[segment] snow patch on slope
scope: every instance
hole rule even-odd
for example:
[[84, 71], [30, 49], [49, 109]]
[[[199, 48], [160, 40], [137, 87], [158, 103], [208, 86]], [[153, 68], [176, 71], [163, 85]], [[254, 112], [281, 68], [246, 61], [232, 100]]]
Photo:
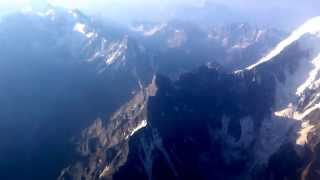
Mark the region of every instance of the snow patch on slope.
[[308, 78], [305, 82], [306, 83], [301, 84], [298, 88], [296, 94], [300, 96], [301, 95], [302, 95], [305, 90], [309, 87], [312, 86], [313, 82], [315, 82], [317, 80], [317, 76], [320, 70], [320, 53], [311, 63], [313, 64], [315, 68], [309, 73], [309, 77]]
[[143, 120], [136, 126], [138, 127], [136, 127], [131, 131], [130, 136], [132, 136], [141, 129], [147, 126], [147, 120]]
[[162, 24], [161, 24], [154, 26], [150, 28], [146, 28], [145, 26], [141, 24], [141, 25], [134, 27], [129, 28], [133, 31], [142, 33], [143, 35], [149, 37], [147, 36], [152, 36], [156, 34], [166, 27], [167, 25], [168, 24], [164, 23]]
[[30, 6], [25, 6], [27, 7], [24, 7], [19, 11], [23, 14], [31, 15], [35, 15], [43, 18], [50, 18], [51, 21], [54, 21], [56, 18], [57, 13], [56, 12], [53, 8], [49, 8], [44, 11], [37, 11]]
[[85, 31], [86, 25], [81, 23], [76, 23], [73, 30], [83, 34], [87, 33]]
[[308, 143], [308, 134], [313, 131], [314, 126], [309, 124], [308, 120], [307, 122], [302, 123], [302, 127], [300, 131], [298, 133], [299, 135], [296, 141], [296, 144], [299, 145], [304, 145]]
[[274, 49], [266, 56], [261, 59], [256, 63], [246, 68], [248, 70], [255, 68], [258, 65], [265, 62], [270, 60], [279, 54], [287, 47], [296, 41], [304, 35], [309, 33], [310, 34], [314, 34], [316, 35], [320, 33], [320, 16], [318, 16], [311, 19], [301, 26], [296, 30], [287, 38], [278, 44], [275, 49]]
[[128, 39], [126, 38], [121, 41], [122, 42], [117, 42], [111, 43], [111, 44], [107, 50], [105, 63], [108, 65], [114, 64], [117, 60], [126, 58], [125, 55], [125, 53], [128, 48]]
[[88, 38], [94, 37], [93, 36], [97, 33], [92, 32], [88, 32], [87, 30], [87, 26], [85, 24], [77, 22], [74, 26], [73, 30], [82, 34]]
[[162, 24], [157, 26], [156, 26], [149, 30], [144, 32], [144, 36], [152, 36], [157, 33], [161, 31], [161, 30], [167, 26], [166, 24]]
[[320, 109], [320, 104], [317, 104], [307, 109], [302, 112], [299, 112], [295, 106], [290, 103], [287, 108], [284, 109], [280, 111], [274, 112], [274, 115], [277, 117], [287, 118], [302, 122], [301, 125], [301, 126], [298, 132], [299, 135], [296, 140], [296, 144], [298, 145], [302, 145], [306, 144], [308, 139], [307, 138], [308, 134], [314, 129], [314, 126], [309, 123], [309, 119], [306, 117], [310, 114], [316, 110]]

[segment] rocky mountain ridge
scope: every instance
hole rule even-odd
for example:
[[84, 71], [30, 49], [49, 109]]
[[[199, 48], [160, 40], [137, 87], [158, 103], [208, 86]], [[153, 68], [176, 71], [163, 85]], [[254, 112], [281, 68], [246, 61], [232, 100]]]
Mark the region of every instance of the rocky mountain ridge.
[[[306, 31], [285, 46], [281, 46], [297, 34], [295, 32], [281, 43], [262, 61], [234, 74], [225, 72], [218, 67], [203, 67], [193, 73], [187, 73], [174, 82], [164, 77], [157, 77], [158, 92], [155, 97], [151, 98], [148, 109], [148, 126], [130, 140], [130, 150], [127, 163], [115, 173], [114, 179], [255, 179], [317, 179], [317, 143], [318, 112], [317, 97], [317, 56], [319, 41], [317, 34]], [[300, 27], [297, 31], [310, 26], [310, 21], [316, 28], [319, 24], [314, 18]], [[283, 47], [279, 52], [278, 47]]]
[[[200, 29], [184, 22], [173, 22], [166, 25], [155, 26], [146, 24], [131, 30], [91, 18], [76, 10], [70, 11], [63, 9], [50, 8], [43, 12], [25, 12], [6, 17], [0, 23], [1, 55], [0, 68], [0, 88], [1, 122], [0, 175], [1, 179], [88, 179], [213, 179], [227, 179], [257, 177], [262, 174], [266, 174], [269, 159], [286, 143], [297, 139], [294, 133], [300, 130], [299, 122], [290, 121], [290, 117], [273, 115], [278, 85], [285, 82], [286, 73], [295, 73], [301, 59], [309, 59], [309, 48], [300, 48], [300, 43], [292, 44], [271, 61], [260, 65], [251, 70], [234, 73], [224, 66], [223, 61], [242, 61], [244, 66], [268, 49], [282, 37], [281, 33], [267, 30], [263, 33], [258, 29], [242, 24], [233, 25], [223, 28]], [[304, 99], [313, 98], [317, 95], [311, 94]], [[307, 43], [315, 37], [306, 38]], [[218, 168], [214, 172], [210, 167]], [[48, 161], [48, 156], [53, 158]]]

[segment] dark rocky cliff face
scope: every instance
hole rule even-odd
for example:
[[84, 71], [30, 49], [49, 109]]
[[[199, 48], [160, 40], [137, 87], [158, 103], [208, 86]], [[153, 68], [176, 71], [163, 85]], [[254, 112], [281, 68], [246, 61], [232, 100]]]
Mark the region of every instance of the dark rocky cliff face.
[[[203, 67], [196, 72], [184, 75], [176, 82], [172, 82], [164, 77], [158, 76], [157, 81], [158, 91], [156, 96], [150, 99], [148, 107], [148, 128], [135, 136], [130, 144], [128, 161], [124, 167], [120, 168], [119, 172], [115, 174], [115, 179], [129, 179], [133, 177], [140, 179], [231, 179], [238, 177], [242, 177], [250, 165], [250, 161], [253, 160], [252, 153], [253, 149], [249, 148], [255, 143], [251, 136], [258, 136], [260, 126], [265, 117], [269, 116], [274, 99], [274, 92], [273, 87], [275, 83], [273, 79], [264, 78], [259, 82], [253, 82], [254, 74], [249, 72], [239, 75], [229, 74], [224, 72], [219, 69], [210, 69]], [[247, 116], [253, 119], [249, 120], [253, 127], [252, 132], [243, 132], [242, 122]], [[243, 141], [243, 142], [233, 146], [232, 141], [237, 142]]]
[[[273, 58], [252, 68], [234, 72], [229, 70], [251, 64], [275, 43], [281, 35], [273, 31], [261, 31], [244, 24], [237, 24], [218, 29], [201, 30], [190, 25], [179, 22], [171, 22], [158, 32], [142, 31], [140, 35], [121, 29], [114, 29], [94, 21], [77, 11], [55, 10], [47, 15], [23, 14], [9, 17], [0, 23], [0, 87], [0, 119], [0, 179], [57, 179], [61, 180], [124, 179], [184, 179], [231, 179], [248, 180], [252, 179], [273, 180], [301, 179], [312, 180], [319, 178], [319, 96], [318, 69], [312, 65], [313, 51], [318, 52], [319, 40], [317, 36], [304, 36], [284, 49]], [[307, 81], [310, 72], [317, 72], [309, 87], [297, 94], [300, 85]], [[226, 65], [221, 67], [216, 62]]]
[[[44, 16], [33, 14], [19, 14], [10, 16], [2, 20], [0, 24], [0, 37], [1, 41], [0, 50], [0, 107], [0, 135], [0, 179], [56, 179], [64, 168], [75, 158], [73, 137], [76, 137], [97, 118], [107, 119], [119, 108], [133, 97], [142, 85], [152, 82], [152, 69], [146, 62], [148, 58], [138, 58], [141, 54], [135, 41], [124, 36], [116, 35], [102, 36], [97, 29], [94, 30], [98, 35], [90, 37], [74, 30], [76, 23], [85, 23], [88, 29], [92, 27], [89, 20], [85, 19], [77, 12], [70, 12], [55, 10], [56, 15]], [[114, 55], [114, 63], [106, 64], [111, 55]]]
[[285, 97], [279, 98], [278, 93], [283, 84], [290, 82], [291, 77], [298, 72], [299, 67], [306, 63], [305, 59], [310, 59], [310, 49], [300, 46], [306, 41], [313, 41], [313, 38], [305, 37], [299, 42], [293, 44], [272, 60], [260, 65], [253, 69], [235, 73], [229, 73], [220, 67], [203, 67], [194, 72], [182, 75], [179, 80], [173, 82], [162, 76], [157, 76], [158, 91], [155, 97], [150, 98], [148, 105], [148, 126], [132, 137], [129, 144], [129, 153], [127, 163], [115, 173], [114, 179], [263, 179], [270, 180], [299, 179], [303, 176], [307, 179], [316, 179], [317, 175], [313, 172], [308, 171], [317, 167], [315, 145], [311, 148], [295, 145], [295, 141], [298, 137], [300, 122], [290, 117], [275, 116], [273, 113], [283, 101], [287, 101]]

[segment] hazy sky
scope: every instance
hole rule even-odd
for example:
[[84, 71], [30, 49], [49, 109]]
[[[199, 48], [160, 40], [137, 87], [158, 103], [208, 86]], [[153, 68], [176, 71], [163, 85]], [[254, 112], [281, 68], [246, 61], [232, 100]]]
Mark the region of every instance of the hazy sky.
[[5, 12], [14, 9], [20, 9], [29, 5], [36, 6], [46, 5], [48, 1], [51, 4], [71, 8], [77, 8], [89, 12], [104, 14], [116, 13], [131, 16], [131, 13], [135, 13], [139, 12], [142, 16], [148, 16], [148, 14], [157, 13], [169, 14], [173, 7], [174, 8], [189, 6], [201, 7], [208, 2], [220, 4], [226, 6], [232, 10], [239, 12], [249, 17], [253, 20], [264, 22], [267, 24], [273, 24], [291, 27], [297, 26], [307, 19], [320, 14], [320, 0], [0, 0], [0, 12]]

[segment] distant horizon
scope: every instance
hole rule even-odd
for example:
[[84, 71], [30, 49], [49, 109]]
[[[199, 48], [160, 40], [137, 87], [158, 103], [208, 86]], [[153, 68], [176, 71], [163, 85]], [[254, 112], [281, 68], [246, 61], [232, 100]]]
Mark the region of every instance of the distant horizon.
[[[290, 31], [300, 25], [305, 21], [312, 17], [320, 15], [317, 9], [320, 5], [320, 1], [312, 0], [301, 1], [295, 0], [280, 0], [276, 2], [270, 2], [266, 0], [231, 0], [227, 1], [221, 0], [204, 0], [200, 1], [192, 0], [155, 0], [151, 1], [143, 0], [124, 0], [120, 1], [112, 0], [50, 0], [2, 0], [0, 3], [0, 14], [16, 11], [27, 7], [31, 7], [35, 9], [41, 8], [49, 4], [70, 9], [78, 9], [88, 14], [102, 15], [122, 22], [129, 21], [133, 19], [157, 19], [184, 18], [184, 14], [175, 15], [173, 11], [177, 11], [190, 14], [189, 12], [184, 10], [191, 7], [200, 9], [213, 4], [217, 5], [219, 9], [211, 14], [216, 18], [230, 16], [228, 13], [234, 13], [233, 18], [242, 15], [238, 19], [244, 20], [245, 18], [250, 23], [263, 24], [270, 27], [282, 29]], [[222, 10], [219, 5], [220, 5], [226, 8]]]
[[320, 0], [21, 0], [0, 0], [0, 180], [198, 180], [301, 180], [320, 180], [320, 48]]

